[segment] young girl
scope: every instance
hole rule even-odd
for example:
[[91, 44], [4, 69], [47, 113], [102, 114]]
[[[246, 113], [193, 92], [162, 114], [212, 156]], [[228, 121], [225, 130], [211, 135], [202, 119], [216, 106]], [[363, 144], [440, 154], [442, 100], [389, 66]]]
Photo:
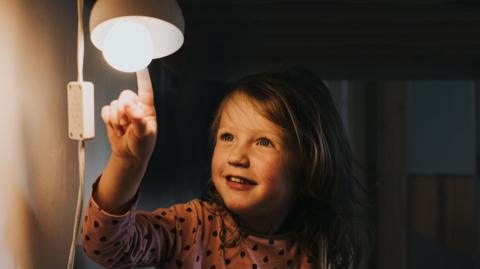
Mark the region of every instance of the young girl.
[[264, 73], [247, 77], [234, 84], [221, 103], [211, 126], [213, 153], [211, 164], [211, 177], [208, 188], [208, 199], [198, 199], [149, 212], [134, 212], [139, 196], [138, 189], [154, 147], [157, 133], [156, 117], [153, 100], [153, 92], [147, 70], [138, 73], [139, 95], [127, 90], [101, 112], [112, 148], [111, 157], [103, 173], [93, 185], [92, 193], [84, 220], [81, 238], [83, 249], [89, 257], [107, 268], [129, 268], [135, 266], [154, 266], [158, 268], [278, 268], [349, 268], [358, 264], [361, 254], [359, 241], [354, 230], [354, 189], [356, 182], [352, 172], [352, 155], [342, 127], [341, 120], [327, 88], [317, 77], [306, 71], [292, 70], [281, 73]]

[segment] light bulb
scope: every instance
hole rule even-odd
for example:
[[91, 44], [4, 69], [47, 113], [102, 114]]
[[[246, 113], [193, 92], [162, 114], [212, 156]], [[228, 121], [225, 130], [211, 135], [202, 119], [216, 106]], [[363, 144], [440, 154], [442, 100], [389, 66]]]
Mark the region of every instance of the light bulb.
[[153, 57], [153, 40], [148, 30], [143, 26], [141, 24], [127, 21], [115, 23], [106, 36], [103, 43], [103, 55], [106, 61], [113, 67], [118, 70], [125, 72], [136, 72], [146, 67], [151, 61]]

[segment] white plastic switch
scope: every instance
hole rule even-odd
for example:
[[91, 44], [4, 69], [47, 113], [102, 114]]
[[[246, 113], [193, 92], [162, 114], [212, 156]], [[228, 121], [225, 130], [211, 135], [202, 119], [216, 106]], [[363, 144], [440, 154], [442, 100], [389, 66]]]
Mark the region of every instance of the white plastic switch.
[[90, 82], [71, 82], [67, 84], [68, 100], [68, 133], [70, 138], [76, 140], [84, 140], [93, 139], [95, 135], [94, 110], [94, 85]]

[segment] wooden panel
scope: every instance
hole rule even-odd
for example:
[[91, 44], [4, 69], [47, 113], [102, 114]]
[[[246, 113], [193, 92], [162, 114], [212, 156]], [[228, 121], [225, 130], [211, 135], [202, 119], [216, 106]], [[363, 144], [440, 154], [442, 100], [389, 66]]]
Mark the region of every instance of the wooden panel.
[[[353, 171], [355, 176], [362, 186], [363, 190], [358, 190], [358, 196], [360, 200], [366, 203], [371, 195], [368, 191], [367, 170], [367, 121], [366, 117], [367, 111], [367, 104], [366, 83], [362, 81], [349, 81], [348, 84], [348, 137], [352, 150], [353, 155], [356, 161], [360, 165], [353, 165]], [[369, 244], [368, 234], [365, 234], [363, 244], [364, 256], [357, 269], [363, 269], [370, 268], [373, 249]], [[366, 230], [366, 226], [370, 225], [369, 212], [371, 210], [375, 210], [370, 206], [367, 207], [357, 208], [357, 214], [361, 216], [365, 216], [365, 221], [356, 225], [357, 230], [362, 232]]]
[[463, 255], [473, 257], [475, 249], [475, 222], [474, 181], [472, 176], [411, 176], [409, 183], [409, 207], [410, 227], [411, 231], [424, 238], [430, 239], [440, 246], [444, 247], [456, 253], [460, 253]]
[[407, 112], [406, 108], [407, 98], [407, 85], [405, 81], [386, 81], [377, 83], [377, 124], [376, 128], [378, 185], [377, 190], [377, 259], [376, 268], [407, 269], [407, 263], [407, 170]]
[[409, 210], [409, 222], [411, 231], [424, 238], [427, 238], [437, 242], [440, 242], [439, 215], [439, 195], [438, 197], [439, 186], [438, 177], [418, 176], [414, 176], [409, 178], [409, 200], [408, 204]]
[[444, 179], [445, 189], [445, 231], [444, 238], [446, 246], [464, 254], [471, 256], [473, 256], [475, 252], [475, 204], [474, 181], [472, 177], [468, 176], [464, 177], [448, 177]]

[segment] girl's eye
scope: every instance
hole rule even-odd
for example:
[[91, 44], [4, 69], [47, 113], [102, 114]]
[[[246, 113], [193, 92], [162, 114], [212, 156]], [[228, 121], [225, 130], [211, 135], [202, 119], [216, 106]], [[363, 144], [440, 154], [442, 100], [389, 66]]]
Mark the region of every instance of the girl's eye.
[[256, 144], [259, 145], [263, 146], [267, 146], [267, 147], [273, 144], [266, 138], [260, 138], [257, 142]]
[[233, 140], [233, 136], [232, 135], [228, 133], [225, 133], [220, 135], [220, 139], [226, 141], [231, 141]]

